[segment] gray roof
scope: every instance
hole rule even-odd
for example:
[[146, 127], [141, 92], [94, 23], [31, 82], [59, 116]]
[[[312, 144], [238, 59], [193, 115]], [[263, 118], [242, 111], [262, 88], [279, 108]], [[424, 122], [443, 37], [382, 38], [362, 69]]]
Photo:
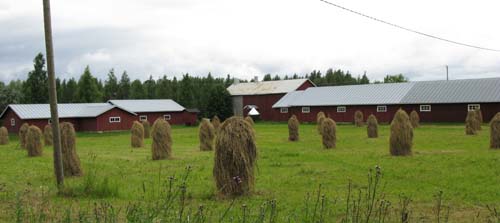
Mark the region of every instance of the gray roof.
[[279, 101], [273, 105], [273, 108], [299, 106], [326, 106], [349, 105], [378, 105], [401, 104], [417, 104], [448, 103], [477, 103], [500, 102], [500, 78], [486, 78], [484, 79], [452, 80], [448, 81], [429, 81], [400, 83], [338, 86], [308, 88], [301, 93], [290, 93], [286, 95]]
[[[107, 103], [76, 103], [74, 104], [58, 104], [58, 113], [60, 118], [75, 118], [96, 117], [111, 109], [117, 107]], [[49, 104], [11, 104], [3, 111], [0, 117], [2, 117], [6, 110], [10, 108], [22, 119], [50, 119], [50, 108]]]
[[230, 94], [234, 96], [241, 95], [253, 95], [274, 94], [278, 94], [291, 92], [296, 90], [304, 83], [310, 80], [306, 79], [293, 79], [289, 80], [265, 81], [233, 84], [227, 88]]
[[143, 100], [109, 100], [108, 102], [121, 108], [133, 112], [174, 112], [183, 111], [186, 109], [180, 105], [176, 102], [170, 99], [145, 99]]

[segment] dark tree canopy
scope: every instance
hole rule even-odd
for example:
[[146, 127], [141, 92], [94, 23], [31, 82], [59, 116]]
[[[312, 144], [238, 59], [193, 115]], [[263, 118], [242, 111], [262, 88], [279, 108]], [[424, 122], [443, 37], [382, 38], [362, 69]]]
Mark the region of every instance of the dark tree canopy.
[[47, 72], [45, 69], [45, 60], [43, 54], [39, 53], [34, 59], [33, 64], [34, 62], [34, 69], [28, 73], [28, 79], [24, 82], [23, 87], [24, 98], [23, 102], [28, 103], [48, 103], [48, 79]]

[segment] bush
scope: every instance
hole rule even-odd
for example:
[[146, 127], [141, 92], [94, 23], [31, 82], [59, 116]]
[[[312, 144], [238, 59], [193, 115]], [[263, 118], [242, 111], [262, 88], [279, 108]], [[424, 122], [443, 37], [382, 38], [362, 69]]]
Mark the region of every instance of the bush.
[[254, 172], [257, 155], [254, 132], [250, 124], [240, 117], [231, 117], [222, 124], [219, 134], [216, 139], [215, 152], [215, 161], [213, 173], [217, 189], [220, 194], [224, 196], [237, 196], [247, 194], [253, 189], [255, 177]]
[[7, 145], [9, 142], [9, 137], [7, 128], [2, 126], [1, 128], [0, 126], [0, 145]]
[[415, 128], [419, 127], [420, 119], [418, 114], [414, 109], [410, 114], [410, 121], [413, 128]]
[[390, 151], [391, 155], [398, 156], [402, 156], [411, 155], [412, 151], [411, 151], [413, 144], [413, 128], [409, 119], [409, 117], [405, 111], [400, 108], [396, 113], [391, 123], [390, 132], [391, 130], [390, 141]]
[[199, 128], [199, 132], [200, 150], [203, 151], [209, 151], [213, 150], [214, 145], [215, 131], [215, 130], [209, 119], [208, 119], [203, 118], [201, 122]]
[[250, 116], [246, 116], [244, 120], [247, 121], [253, 128], [254, 122], [254, 121], [252, 117]]
[[368, 138], [377, 138], [378, 136], [378, 122], [376, 117], [372, 114], [368, 116], [367, 123], [367, 132]]
[[42, 133], [40, 129], [36, 126], [33, 125], [28, 128], [28, 130], [26, 134], [26, 148], [28, 152], [28, 157], [42, 156], [43, 151], [42, 138]]
[[137, 121], [134, 121], [131, 128], [131, 146], [134, 148], [144, 147], [144, 128], [142, 124]]
[[48, 125], [45, 125], [43, 135], [44, 133], [44, 145], [47, 146], [51, 146], [53, 145], [53, 141], [52, 128], [50, 124], [46, 124]]
[[63, 162], [63, 170], [65, 176], [79, 176], [83, 175], [83, 171], [82, 171], [79, 157], [76, 151], [76, 135], [75, 130], [72, 123], [67, 122], [62, 122], [60, 126], [61, 138], [61, 147]]
[[469, 111], [467, 114], [467, 116], [465, 122], [465, 131], [466, 135], [476, 135], [477, 133], [479, 124], [478, 123], [477, 113], [474, 111]]
[[336, 148], [336, 125], [335, 121], [329, 118], [325, 118], [322, 123], [322, 142], [325, 149]]
[[152, 127], [152, 160], [161, 160], [169, 158], [172, 156], [172, 146], [171, 129], [170, 124], [165, 120], [159, 117], [154, 123]]
[[364, 124], [364, 118], [363, 113], [359, 110], [357, 110], [354, 115], [354, 122], [355, 126], [360, 127], [362, 127]]
[[500, 149], [500, 112], [499, 111], [493, 118], [490, 123], [490, 148], [493, 149]]
[[151, 132], [151, 127], [150, 123], [146, 120], [145, 120], [140, 123], [143, 125], [144, 131], [144, 138], [150, 138]]
[[288, 125], [289, 135], [288, 140], [291, 141], [298, 141], [299, 139], [299, 126], [300, 124], [296, 116], [294, 115], [292, 115], [288, 121]]
[[23, 123], [19, 130], [19, 137], [20, 145], [22, 149], [26, 149], [26, 136], [29, 128], [29, 124], [27, 123]]

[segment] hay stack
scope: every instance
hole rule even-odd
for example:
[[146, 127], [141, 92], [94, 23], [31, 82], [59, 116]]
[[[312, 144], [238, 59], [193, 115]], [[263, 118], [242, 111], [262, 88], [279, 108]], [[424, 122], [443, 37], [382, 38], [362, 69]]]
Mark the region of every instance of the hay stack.
[[47, 146], [51, 146], [53, 145], [53, 141], [52, 128], [50, 124], [47, 124], [44, 128], [44, 133], [43, 131], [44, 139], [44, 145]]
[[490, 123], [490, 148], [493, 149], [500, 149], [500, 112], [499, 111], [493, 118]]
[[413, 128], [415, 128], [419, 127], [420, 119], [418, 114], [414, 109], [410, 114], [410, 121]]
[[199, 128], [199, 132], [200, 150], [203, 151], [212, 151], [214, 148], [215, 128], [211, 123], [209, 119], [208, 119], [203, 118], [201, 122]]
[[483, 118], [482, 113], [480, 109], [477, 109], [476, 111], [475, 109], [477, 121], [477, 130], [482, 130], [482, 126], [481, 126], [483, 122]]
[[151, 134], [152, 138], [152, 160], [160, 160], [170, 158], [172, 155], [172, 146], [171, 129], [170, 124], [165, 120], [160, 118], [155, 121], [153, 125]]
[[288, 140], [291, 141], [298, 141], [299, 139], [299, 126], [300, 124], [296, 116], [294, 115], [292, 115], [288, 121], [288, 125], [289, 135]]
[[139, 148], [144, 146], [144, 128], [142, 124], [137, 121], [134, 121], [132, 126], [131, 129], [131, 146], [134, 148]]
[[33, 125], [28, 128], [28, 130], [26, 134], [26, 140], [25, 145], [28, 152], [28, 157], [42, 156], [43, 151], [42, 138], [42, 131], [36, 126]]
[[9, 137], [7, 128], [2, 126], [1, 128], [0, 126], [0, 145], [7, 145], [9, 142]]
[[476, 135], [478, 130], [478, 122], [477, 113], [474, 111], [469, 111], [467, 114], [467, 116], [465, 122], [465, 131], [466, 135]]
[[247, 194], [253, 189], [255, 177], [254, 172], [257, 155], [254, 132], [250, 124], [240, 117], [231, 117], [222, 124], [219, 134], [216, 140], [215, 149], [214, 168], [213, 173], [217, 189], [222, 196], [237, 196]]
[[19, 130], [19, 136], [20, 146], [22, 149], [26, 149], [26, 138], [27, 132], [29, 128], [29, 124], [27, 123], [23, 123]]
[[143, 125], [144, 131], [144, 138], [150, 138], [151, 132], [151, 127], [150, 123], [146, 120], [145, 120], [140, 123]]
[[364, 124], [364, 118], [363, 113], [359, 110], [357, 110], [354, 115], [354, 122], [355, 126], [360, 127], [362, 127]]
[[324, 113], [324, 112], [321, 111], [317, 113], [317, 117], [316, 120], [318, 133], [321, 135], [322, 133], [322, 123], [326, 117]]
[[378, 136], [378, 122], [376, 117], [372, 114], [368, 116], [367, 123], [367, 132], [368, 138], [377, 138]]
[[254, 122], [251, 116], [246, 116], [244, 120], [248, 122], [252, 127], [254, 126]]
[[413, 128], [410, 121], [407, 113], [403, 109], [399, 109], [396, 113], [391, 123], [390, 147], [390, 151], [391, 155], [398, 156], [402, 156], [411, 155], [412, 151], [411, 151], [413, 144]]
[[63, 122], [60, 124], [61, 140], [61, 147], [63, 162], [63, 167], [64, 175], [69, 177], [70, 176], [82, 176], [83, 172], [80, 165], [80, 160], [78, 155], [76, 152], [76, 136], [74, 128], [72, 124], [68, 122]]
[[215, 115], [212, 119], [211, 122], [217, 134], [220, 128], [221, 123], [219, 118], [217, 118], [219, 117]]
[[329, 118], [325, 118], [322, 123], [322, 142], [325, 149], [335, 148], [336, 146], [336, 125], [335, 121]]

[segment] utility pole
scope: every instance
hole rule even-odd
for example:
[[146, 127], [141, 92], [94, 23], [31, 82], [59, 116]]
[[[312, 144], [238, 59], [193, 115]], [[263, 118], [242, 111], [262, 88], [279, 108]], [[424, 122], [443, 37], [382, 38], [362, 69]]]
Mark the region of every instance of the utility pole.
[[446, 80], [448, 81], [449, 80], [448, 71], [448, 65], [446, 65]]
[[57, 101], [57, 94], [55, 78], [54, 55], [52, 37], [51, 19], [50, 4], [50, 0], [43, 0], [44, 27], [45, 33], [45, 40], [47, 61], [48, 77], [49, 91], [49, 95], [51, 118], [51, 123], [53, 131], [53, 143], [54, 149], [53, 153], [54, 159], [54, 168], [58, 190], [60, 192], [64, 185], [63, 165], [62, 161], [61, 142], [59, 122], [58, 114]]

